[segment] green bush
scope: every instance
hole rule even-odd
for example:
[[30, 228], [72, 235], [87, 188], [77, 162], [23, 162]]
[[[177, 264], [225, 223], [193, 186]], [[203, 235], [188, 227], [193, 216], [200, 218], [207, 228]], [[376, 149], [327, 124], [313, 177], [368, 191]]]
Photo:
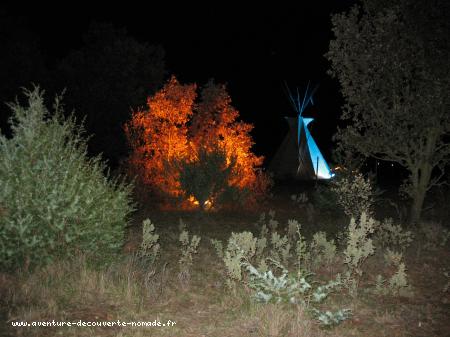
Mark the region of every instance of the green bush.
[[158, 259], [160, 254], [160, 245], [158, 242], [159, 238], [159, 234], [155, 234], [155, 227], [153, 223], [152, 223], [150, 219], [146, 219], [143, 221], [142, 234], [142, 241], [139, 249], [137, 253], [138, 257], [142, 259], [142, 260], [150, 265], [154, 265]]
[[183, 287], [189, 284], [191, 276], [191, 267], [192, 269], [194, 255], [198, 253], [198, 247], [201, 240], [200, 236], [194, 235], [189, 238], [189, 233], [184, 222], [180, 218], [180, 230], [179, 241], [181, 244], [181, 255], [179, 261], [180, 270], [178, 274], [178, 277]]
[[362, 266], [369, 256], [374, 255], [375, 249], [371, 237], [379, 224], [378, 222], [369, 215], [363, 212], [358, 220], [352, 217], [349, 225], [347, 229], [346, 237], [347, 246], [343, 253], [344, 253], [344, 262], [347, 266], [347, 271], [345, 275], [345, 281], [344, 281], [352, 296], [356, 296], [358, 290], [359, 282], [363, 274], [363, 270]]
[[378, 244], [383, 248], [389, 248], [401, 251], [402, 252], [406, 250], [410, 245], [413, 241], [414, 237], [413, 232], [403, 229], [401, 225], [395, 224], [394, 223], [392, 218], [386, 218], [381, 221], [377, 230], [375, 233], [375, 237]]
[[313, 235], [313, 239], [310, 246], [314, 257], [314, 263], [319, 264], [325, 262], [327, 266], [331, 267], [336, 258], [336, 252], [337, 248], [333, 239], [328, 240], [326, 232], [319, 231]]
[[312, 193], [312, 201], [315, 207], [321, 210], [328, 211], [336, 212], [337, 210], [342, 211], [342, 208], [338, 205], [336, 193], [333, 190], [331, 184], [319, 184]]
[[375, 196], [375, 192], [370, 179], [365, 179], [361, 173], [357, 173], [355, 174], [343, 176], [335, 181], [331, 189], [335, 194], [337, 199], [337, 203], [343, 210], [347, 216], [359, 219], [359, 218], [363, 212], [370, 216], [373, 212], [373, 207]]
[[197, 160], [190, 162], [180, 162], [180, 180], [181, 188], [187, 197], [192, 196], [198, 201], [201, 207], [205, 209], [219, 204], [230, 203], [237, 203], [244, 197], [245, 193], [238, 188], [229, 185], [230, 177], [236, 161], [232, 161], [227, 165], [226, 154], [222, 151], [218, 149], [210, 153], [203, 149], [199, 152]]
[[73, 117], [64, 120], [60, 98], [56, 98], [54, 104], [54, 113], [50, 114], [44, 104], [43, 93], [38, 87], [31, 91], [24, 91], [28, 101], [27, 106], [22, 106], [17, 103], [9, 105], [14, 113], [10, 123], [14, 135], [10, 140], [0, 134], [0, 205], [4, 211], [0, 219], [0, 269], [13, 270], [22, 267], [26, 268], [47, 263], [57, 257], [71, 256], [78, 251], [83, 251], [99, 262], [119, 251], [123, 243], [124, 233], [128, 215], [133, 209], [130, 198], [131, 186], [117, 180], [110, 180], [103, 174], [105, 167], [99, 156], [88, 160], [86, 144], [82, 137], [82, 129], [77, 128]]

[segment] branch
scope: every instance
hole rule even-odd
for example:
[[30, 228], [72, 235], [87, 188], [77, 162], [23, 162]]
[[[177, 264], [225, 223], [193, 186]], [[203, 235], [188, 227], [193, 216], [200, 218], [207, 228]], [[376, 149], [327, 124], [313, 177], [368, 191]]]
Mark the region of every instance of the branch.
[[440, 174], [437, 176], [431, 179], [426, 190], [427, 191], [429, 191], [431, 188], [444, 185], [447, 185], [448, 183], [444, 181], [439, 182], [445, 174], [445, 170], [441, 167], [439, 166], [435, 166], [440, 170]]
[[443, 150], [447, 150], [444, 152], [449, 152], [450, 154], [450, 144], [442, 142], [441, 144], [436, 145], [435, 152], [439, 152]]
[[410, 162], [408, 156], [403, 156], [392, 153], [387, 154], [384, 156], [381, 154], [374, 153], [370, 153], [370, 157], [372, 157], [379, 160], [386, 161], [395, 162], [406, 168], [410, 167], [412, 166], [412, 162]]
[[450, 159], [450, 144], [442, 144], [438, 146], [434, 152], [434, 159], [431, 164], [435, 167], [444, 162], [448, 162]]

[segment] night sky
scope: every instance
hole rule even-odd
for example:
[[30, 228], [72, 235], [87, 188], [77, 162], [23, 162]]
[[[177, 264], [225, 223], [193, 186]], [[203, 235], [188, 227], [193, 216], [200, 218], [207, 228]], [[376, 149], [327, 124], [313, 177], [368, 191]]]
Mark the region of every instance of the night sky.
[[240, 112], [243, 119], [254, 124], [255, 151], [270, 158], [288, 129], [281, 117], [294, 114], [283, 88], [285, 80], [292, 88], [304, 88], [308, 82], [320, 85], [316, 95], [316, 105], [307, 113], [317, 119], [312, 126], [312, 133], [328, 159], [332, 150], [331, 136], [334, 132], [342, 103], [337, 83], [326, 74], [328, 65], [323, 55], [328, 49], [329, 41], [332, 37], [330, 15], [348, 9], [354, 1], [340, 0], [277, 4], [233, 6], [228, 3], [216, 4], [170, 3], [161, 7], [161, 2], [154, 6], [127, 3], [99, 6], [86, 6], [76, 2], [69, 4], [60, 2], [48, 7], [33, 5], [1, 4], [0, 8], [8, 15], [20, 16], [26, 19], [29, 28], [37, 35], [49, 66], [71, 51], [81, 47], [83, 35], [93, 21], [111, 23], [118, 28], [125, 28], [131, 36], [142, 42], [162, 45], [166, 53], [165, 58], [168, 74], [174, 74], [182, 82], [195, 82], [201, 85], [211, 78], [227, 84], [234, 105]]

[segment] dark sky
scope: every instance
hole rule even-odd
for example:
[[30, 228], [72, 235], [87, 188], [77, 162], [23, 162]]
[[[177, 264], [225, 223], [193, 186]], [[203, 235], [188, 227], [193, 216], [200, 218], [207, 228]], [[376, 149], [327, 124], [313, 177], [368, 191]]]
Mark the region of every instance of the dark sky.
[[38, 35], [49, 62], [64, 56], [68, 51], [81, 47], [82, 37], [92, 21], [108, 22], [126, 29], [130, 35], [143, 42], [162, 45], [166, 52], [166, 62], [169, 73], [174, 74], [183, 82], [195, 82], [201, 84], [211, 77], [218, 81], [227, 83], [234, 105], [241, 113], [243, 119], [255, 125], [254, 137], [256, 142], [255, 151], [270, 156], [282, 138], [286, 128], [282, 116], [293, 113], [283, 89], [284, 80], [292, 87], [298, 86], [303, 87], [310, 81], [320, 85], [316, 95], [316, 107], [309, 112], [317, 119], [312, 129], [316, 139], [326, 155], [330, 153], [330, 140], [336, 126], [336, 120], [342, 102], [335, 82], [326, 75], [328, 64], [322, 55], [327, 51], [329, 41], [332, 37], [330, 18], [331, 13], [340, 12], [349, 8], [353, 0], [301, 1], [274, 4], [273, 0], [263, 6], [261, 2], [251, 5], [233, 5], [229, 2], [202, 4], [167, 2], [162, 7], [160, 2], [148, 2], [144, 5], [130, 2], [88, 6], [78, 2], [68, 3], [61, 1], [46, 7], [40, 4], [24, 6], [20, 4], [3, 5], [7, 13], [25, 17], [31, 30]]

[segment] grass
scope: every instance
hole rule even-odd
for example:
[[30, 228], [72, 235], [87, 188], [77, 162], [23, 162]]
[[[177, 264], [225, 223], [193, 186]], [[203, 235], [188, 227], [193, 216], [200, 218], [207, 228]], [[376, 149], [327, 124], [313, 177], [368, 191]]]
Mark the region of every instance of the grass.
[[[350, 307], [354, 313], [351, 319], [332, 329], [324, 330], [299, 307], [280, 304], [263, 305], [252, 302], [250, 290], [244, 285], [230, 291], [225, 285], [224, 269], [210, 242], [210, 237], [226, 241], [232, 232], [249, 230], [257, 235], [259, 230], [256, 224], [261, 211], [275, 210], [281, 227], [286, 225], [288, 219], [297, 219], [303, 226], [309, 240], [316, 231], [325, 231], [330, 238], [347, 225], [345, 218], [329, 213], [320, 213], [317, 209], [313, 218], [291, 203], [288, 194], [279, 194], [271, 204], [253, 212], [206, 213], [171, 211], [161, 211], [141, 208], [135, 216], [134, 226], [130, 227], [128, 240], [122, 257], [107, 268], [98, 270], [88, 265], [82, 255], [74, 257], [72, 261], [61, 261], [32, 273], [19, 272], [15, 275], [0, 275], [1, 319], [1, 336], [177, 336], [336, 336], [445, 336], [448, 332], [449, 294], [441, 292], [447, 281], [442, 269], [450, 270], [448, 246], [427, 250], [419, 238], [404, 254], [413, 293], [411, 297], [378, 296], [371, 291], [377, 274], [388, 271], [381, 251], [368, 259], [358, 297], [352, 298], [343, 291], [332, 298], [331, 307]], [[157, 327], [118, 327], [98, 328], [76, 327], [17, 328], [11, 326], [11, 321], [117, 321], [175, 321], [175, 326]], [[190, 272], [191, 277], [188, 286], [181, 286], [178, 277], [180, 252], [178, 223], [180, 217], [185, 222], [190, 235], [200, 235], [201, 241]], [[132, 254], [139, 246], [141, 238], [141, 223], [146, 217], [151, 219], [160, 235], [161, 257], [156, 266], [144, 266]], [[314, 267], [318, 279], [326, 280], [339, 271], [343, 262], [338, 259], [332, 269], [324, 265]]]

